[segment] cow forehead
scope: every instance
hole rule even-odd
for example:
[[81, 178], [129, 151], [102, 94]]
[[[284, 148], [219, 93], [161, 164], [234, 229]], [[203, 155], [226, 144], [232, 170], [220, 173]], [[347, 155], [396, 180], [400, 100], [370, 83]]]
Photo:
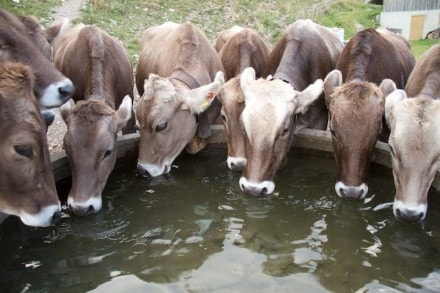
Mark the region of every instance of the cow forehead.
[[440, 121], [438, 118], [440, 115], [440, 101], [436, 100], [420, 100], [416, 98], [405, 100], [395, 106], [393, 112], [395, 123], [392, 123], [391, 128], [391, 134], [393, 141], [403, 147], [413, 148], [429, 150], [431, 148], [438, 148], [440, 133]]
[[279, 80], [272, 80], [272, 81], [260, 79], [249, 85], [244, 93], [245, 97], [245, 107], [242, 114], [242, 118], [243, 124], [246, 129], [275, 129], [279, 127], [292, 112], [290, 105], [295, 94], [293, 88], [288, 84]]
[[356, 119], [365, 119], [369, 117], [374, 117], [374, 114], [382, 116], [384, 109], [384, 100], [379, 96], [380, 92], [378, 87], [371, 83], [366, 82], [358, 83], [351, 82], [343, 85], [336, 89], [332, 95], [332, 99], [329, 108], [332, 118], [342, 120], [351, 118]]

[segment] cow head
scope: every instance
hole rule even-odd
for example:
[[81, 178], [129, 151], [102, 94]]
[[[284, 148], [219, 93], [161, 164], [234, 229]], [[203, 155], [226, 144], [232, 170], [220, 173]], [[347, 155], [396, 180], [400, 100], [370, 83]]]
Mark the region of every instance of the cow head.
[[240, 116], [245, 106], [243, 94], [240, 85], [240, 77], [234, 77], [226, 82], [223, 86], [218, 96], [218, 98], [222, 105], [221, 116], [223, 121], [227, 144], [228, 151], [227, 164], [230, 169], [236, 171], [242, 171], [246, 164], [245, 143], [245, 139], [240, 121]]
[[140, 124], [140, 141], [138, 163], [138, 172], [142, 175], [147, 177], [152, 176], [152, 177], [167, 173], [171, 170], [171, 165], [174, 160], [195, 135], [197, 126], [196, 118], [195, 114], [201, 113], [208, 108], [221, 88], [224, 78], [222, 72], [218, 72], [213, 82], [195, 89], [191, 89], [181, 86], [176, 86], [174, 78], [164, 78], [154, 74], [150, 74], [144, 85], [144, 93], [139, 102], [136, 108], [136, 115]]
[[335, 187], [336, 193], [343, 198], [362, 198], [368, 193], [368, 170], [370, 163], [370, 158], [374, 149], [378, 136], [382, 129], [382, 122], [384, 110], [384, 99], [387, 94], [396, 89], [394, 83], [390, 80], [384, 80], [379, 87], [372, 83], [355, 79], [342, 85], [342, 73], [338, 70], [334, 70], [328, 74], [324, 82], [324, 87], [326, 103], [330, 114], [330, 129], [332, 137], [335, 161], [338, 169], [338, 178]]
[[44, 38], [44, 33], [40, 34], [32, 33], [31, 39], [29, 29], [29, 19], [25, 19], [21, 21], [15, 16], [5, 10], [0, 9], [0, 64], [7, 61], [14, 62], [20, 62], [30, 67], [35, 77], [34, 92], [41, 106], [48, 107], [56, 107], [61, 105], [69, 99], [73, 95], [74, 89], [72, 82], [60, 73], [43, 53], [47, 51], [47, 48], [42, 47], [41, 43], [47, 41], [46, 39], [42, 40], [38, 38]]
[[241, 86], [245, 99], [245, 106], [241, 115], [241, 121], [246, 140], [246, 155], [247, 163], [239, 182], [241, 189], [249, 194], [256, 195], [269, 194], [274, 191], [275, 185], [273, 181], [276, 172], [285, 158], [292, 143], [295, 127], [295, 115], [306, 112], [308, 106], [321, 95], [323, 88], [323, 82], [319, 79], [309, 86], [302, 92], [297, 91], [289, 84], [281, 80], [255, 79], [255, 72], [253, 68], [246, 68], [241, 75]]
[[427, 97], [420, 96], [408, 99], [404, 90], [396, 90], [386, 97], [385, 110], [386, 119], [391, 131], [389, 139], [389, 144], [392, 161], [393, 173], [396, 190], [393, 208], [394, 215], [399, 220], [420, 221], [425, 218], [427, 211], [427, 198], [429, 189], [440, 164], [440, 120], [440, 101]]
[[117, 134], [126, 124], [131, 117], [132, 109], [132, 99], [127, 95], [117, 111], [100, 100], [96, 100], [92, 98], [84, 101], [80, 101], [74, 106], [72, 101], [65, 104], [61, 107], [61, 114], [67, 126], [67, 130], [64, 139], [64, 146], [71, 166], [72, 186], [68, 196], [68, 205], [70, 209], [74, 214], [82, 216], [94, 213], [100, 210], [102, 205], [102, 192], [106, 184], [108, 177], [113, 169], [116, 161], [116, 150]]
[[29, 67], [16, 63], [7, 63], [0, 66], [0, 130], [1, 134], [0, 147], [0, 210], [4, 213], [19, 216], [24, 224], [32, 226], [50, 226], [55, 219], [59, 218], [61, 210], [51, 166], [45, 129], [36, 99], [33, 93], [34, 78]]

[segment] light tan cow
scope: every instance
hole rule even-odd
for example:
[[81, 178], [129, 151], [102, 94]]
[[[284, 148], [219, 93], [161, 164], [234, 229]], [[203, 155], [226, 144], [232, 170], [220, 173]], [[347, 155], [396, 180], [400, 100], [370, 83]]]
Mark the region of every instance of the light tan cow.
[[251, 82], [252, 86], [248, 93], [243, 91], [245, 98], [245, 106], [241, 118], [246, 137], [246, 156], [247, 162], [240, 180], [240, 186], [245, 192], [255, 195], [271, 194], [274, 190], [274, 179], [276, 171], [280, 168], [292, 143], [294, 132], [305, 127], [320, 129], [326, 129], [328, 118], [328, 113], [322, 91], [322, 80], [335, 66], [343, 47], [342, 43], [333, 31], [310, 20], [299, 20], [287, 27], [272, 50], [264, 76], [272, 76], [269, 80], [261, 79]]
[[125, 133], [134, 132], [134, 116], [132, 112], [132, 102], [134, 83], [132, 66], [127, 52], [120, 42], [98, 27], [79, 24], [66, 31], [64, 35], [54, 43], [54, 60], [56, 67], [73, 81], [76, 89], [73, 99], [77, 104], [68, 102], [61, 107], [61, 114], [68, 127], [64, 139], [64, 146], [70, 162], [72, 178], [72, 187], [69, 193], [67, 202], [70, 209], [76, 215], [85, 216], [99, 211], [102, 206], [102, 193], [108, 178], [114, 167], [116, 160], [116, 148], [117, 134], [121, 129]]
[[440, 45], [436, 45], [426, 52], [417, 62], [410, 76], [405, 90], [396, 90], [386, 97], [385, 108], [386, 119], [391, 131], [389, 143], [392, 160], [393, 172], [396, 189], [393, 210], [395, 217], [400, 220], [417, 221], [423, 220], [426, 216], [428, 204], [427, 198], [429, 189], [440, 164], [440, 51]]
[[244, 106], [244, 98], [240, 86], [240, 75], [243, 70], [248, 67], [252, 67], [255, 69], [257, 78], [262, 76], [268, 62], [270, 51], [263, 38], [254, 30], [237, 26], [231, 28], [221, 32], [218, 36], [215, 45], [225, 70], [227, 81], [223, 86], [218, 96], [218, 98], [222, 105], [221, 113], [227, 142], [228, 153], [227, 164], [230, 169], [236, 171], [242, 171], [246, 163], [245, 150], [245, 139], [239, 119]]
[[[199, 29], [189, 22], [182, 24], [168, 22], [148, 29], [142, 34], [142, 50], [136, 71], [136, 84], [141, 98], [136, 107], [136, 115], [141, 127], [138, 163], [138, 172], [145, 177], [156, 176], [170, 172], [173, 161], [197, 133], [198, 139], [204, 139], [210, 135], [210, 125], [217, 117], [220, 111], [220, 104], [215, 97], [220, 90], [224, 81], [223, 68], [217, 53], [204, 35]], [[194, 153], [204, 147], [205, 143], [195, 146]]]
[[239, 183], [242, 190], [252, 195], [263, 195], [273, 193], [275, 187], [274, 180], [275, 174], [285, 159], [294, 138], [295, 122], [295, 115], [306, 112], [308, 106], [318, 99], [323, 91], [323, 81], [319, 79], [302, 91], [297, 91], [290, 85], [282, 80], [256, 79], [254, 69], [250, 67], [242, 71], [240, 84], [245, 98], [245, 107], [241, 115], [241, 121], [246, 137], [246, 156], [248, 160]]
[[52, 172], [45, 128], [33, 90], [35, 78], [30, 68], [18, 63], [5, 63], [0, 66], [0, 191], [0, 211], [7, 214], [18, 216], [24, 224], [31, 226], [48, 226], [61, 216], [61, 207], [56, 190], [54, 178]]

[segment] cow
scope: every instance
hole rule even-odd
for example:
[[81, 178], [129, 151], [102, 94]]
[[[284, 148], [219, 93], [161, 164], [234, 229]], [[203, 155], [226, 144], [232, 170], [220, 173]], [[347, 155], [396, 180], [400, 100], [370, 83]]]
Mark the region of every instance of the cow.
[[71, 98], [75, 89], [72, 82], [58, 71], [49, 60], [51, 53], [44, 35], [37, 25], [35, 19], [24, 17], [20, 19], [6, 10], [0, 8], [0, 64], [8, 61], [13, 62], [20, 62], [32, 68], [35, 79], [34, 92], [41, 106], [49, 108], [57, 107], [61, 105]]
[[55, 66], [73, 81], [76, 91], [72, 99], [60, 108], [61, 115], [66, 124], [67, 128], [64, 138], [64, 146], [71, 168], [72, 186], [68, 195], [67, 203], [70, 210], [76, 215], [83, 216], [95, 213], [102, 208], [102, 192], [109, 176], [114, 167], [116, 159], [116, 148], [117, 134], [121, 129], [125, 133], [133, 132], [135, 123], [132, 111], [132, 102], [134, 86], [133, 71], [130, 59], [126, 50], [120, 42], [101, 29], [93, 25], [78, 24], [66, 30], [53, 45]]
[[353, 199], [366, 197], [368, 190], [368, 174], [371, 156], [377, 140], [386, 141], [389, 134], [384, 121], [384, 98], [397, 87], [404, 88], [415, 62], [408, 43], [405, 39], [385, 29], [364, 29], [350, 39], [341, 55], [335, 70], [329, 73], [325, 80], [324, 90], [330, 115], [329, 127], [331, 132], [335, 159], [337, 167], [337, 181], [335, 185], [335, 191], [339, 197]]
[[3, 62], [0, 65], [0, 130], [1, 134], [0, 145], [0, 211], [6, 214], [18, 216], [24, 224], [31, 226], [44, 227], [52, 225], [61, 215], [61, 207], [56, 190], [55, 182], [53, 177], [44, 124], [39, 110], [39, 106], [33, 91], [35, 79], [31, 68], [21, 63]]
[[210, 134], [210, 126], [219, 115], [220, 109], [220, 104], [215, 97], [219, 92], [224, 81], [223, 67], [217, 53], [201, 30], [189, 22], [181, 24], [166, 21], [166, 23], [148, 28], [142, 33], [141, 52], [136, 70], [136, 85], [141, 98], [136, 106], [136, 114], [140, 128], [140, 141], [137, 168], [140, 175], [147, 177], [153, 177], [169, 173], [173, 162], [186, 146], [189, 153], [198, 153], [206, 144], [206, 139]]
[[334, 32], [327, 28], [317, 24], [310, 20], [299, 20], [286, 28], [282, 35], [275, 45], [271, 52], [265, 74], [268, 78], [255, 79], [254, 75], [249, 69], [246, 76], [242, 72], [240, 84], [245, 100], [245, 105], [240, 119], [246, 136], [246, 156], [247, 162], [239, 182], [241, 189], [247, 193], [258, 196], [273, 193], [275, 186], [274, 181], [275, 173], [281, 166], [293, 141], [295, 131], [305, 127], [325, 129], [327, 124], [327, 113], [322, 92], [322, 80], [335, 66], [343, 47], [342, 43]]
[[218, 36], [214, 46], [218, 52], [225, 70], [225, 74], [227, 82], [222, 86], [222, 89], [217, 97], [222, 104], [221, 115], [223, 121], [227, 144], [228, 153], [227, 162], [229, 169], [236, 171], [242, 171], [246, 163], [245, 152], [245, 140], [239, 119], [244, 106], [244, 99], [240, 87], [240, 75], [243, 70], [248, 67], [253, 67], [256, 73], [256, 77], [261, 77], [267, 65], [270, 51], [264, 40], [255, 30], [238, 26], [233, 27], [221, 32]]
[[396, 190], [393, 205], [393, 212], [395, 217], [400, 220], [415, 221], [421, 221], [426, 217], [428, 204], [427, 199], [429, 189], [440, 165], [440, 121], [437, 117], [440, 117], [440, 45], [435, 45], [428, 50], [417, 62], [409, 77], [405, 90], [396, 90], [386, 97], [385, 106], [385, 117], [390, 129], [389, 144], [392, 161], [393, 174]]

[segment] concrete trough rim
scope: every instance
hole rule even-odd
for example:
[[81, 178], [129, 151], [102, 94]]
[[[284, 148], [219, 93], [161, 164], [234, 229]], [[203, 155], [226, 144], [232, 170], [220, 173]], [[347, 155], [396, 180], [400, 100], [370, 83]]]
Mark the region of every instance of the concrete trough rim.
[[[330, 132], [326, 131], [305, 128], [298, 132], [295, 138], [293, 148], [318, 151], [326, 153], [333, 153], [333, 148], [332, 141]], [[129, 154], [137, 154], [140, 137], [139, 133], [134, 133], [125, 135], [118, 136], [117, 145], [117, 159], [121, 159]], [[68, 160], [64, 151], [51, 154], [52, 171], [54, 172], [55, 181], [59, 181], [70, 176], [70, 169]], [[392, 169], [391, 158], [388, 144], [378, 141], [375, 146], [372, 161], [378, 164], [386, 167]], [[208, 140], [208, 144], [215, 145], [215, 144], [224, 145], [225, 141], [224, 130], [223, 125], [215, 125], [211, 127], [212, 131], [212, 135]], [[432, 185], [436, 190], [440, 190], [440, 171], [438, 170]]]

